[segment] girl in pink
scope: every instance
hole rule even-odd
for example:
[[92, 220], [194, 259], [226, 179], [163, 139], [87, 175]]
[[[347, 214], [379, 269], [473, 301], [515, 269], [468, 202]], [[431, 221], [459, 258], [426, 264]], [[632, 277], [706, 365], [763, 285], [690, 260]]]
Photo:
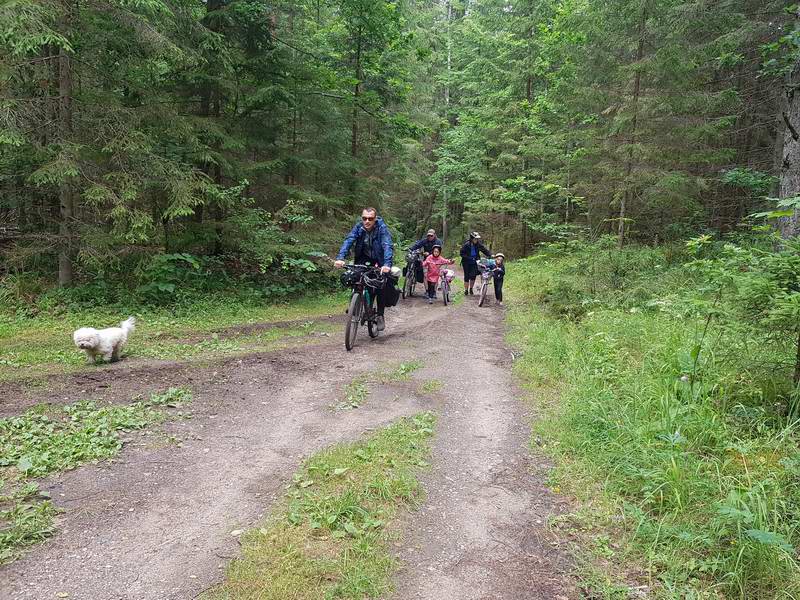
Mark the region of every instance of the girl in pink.
[[440, 277], [440, 267], [443, 265], [449, 265], [455, 262], [441, 256], [442, 246], [437, 244], [432, 246], [431, 254], [424, 260], [423, 267], [426, 272], [427, 294], [429, 305], [436, 297], [436, 287]]

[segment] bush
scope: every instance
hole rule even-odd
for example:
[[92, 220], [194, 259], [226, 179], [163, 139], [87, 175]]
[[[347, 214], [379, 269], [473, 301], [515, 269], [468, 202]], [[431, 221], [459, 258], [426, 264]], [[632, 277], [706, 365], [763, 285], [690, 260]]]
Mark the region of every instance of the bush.
[[[511, 308], [511, 340], [524, 351], [515, 369], [545, 397], [547, 390], [558, 390], [559, 396], [537, 431], [560, 462], [555, 481], [598, 508], [597, 495], [605, 498], [610, 515], [606, 536], [625, 534], [625, 565], [645, 565], [651, 579], [660, 583], [664, 597], [707, 597], [774, 598], [800, 595], [800, 580], [796, 549], [800, 543], [800, 439], [796, 432], [798, 421], [787, 400], [797, 397], [791, 375], [797, 337], [798, 249], [793, 242], [776, 251], [768, 240], [751, 239], [734, 244], [704, 238], [666, 260], [667, 249], [630, 247], [614, 258], [604, 246], [573, 245], [569, 252], [547, 250], [541, 259], [516, 262], [509, 270], [509, 295], [543, 302], [544, 311], [531, 304]], [[575, 305], [591, 306], [578, 323], [569, 316]], [[600, 523], [604, 512], [590, 516], [589, 523]], [[548, 313], [567, 316], [571, 319], [548, 319]]]

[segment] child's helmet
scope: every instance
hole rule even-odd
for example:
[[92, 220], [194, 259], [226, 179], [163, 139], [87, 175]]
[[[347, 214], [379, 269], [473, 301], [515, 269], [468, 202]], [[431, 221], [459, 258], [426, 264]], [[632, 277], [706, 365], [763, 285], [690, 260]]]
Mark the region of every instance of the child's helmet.
[[481, 238], [480, 234], [476, 231], [474, 231], [470, 233], [470, 239], [481, 239]]
[[431, 251], [432, 251], [437, 248], [441, 251], [442, 250], [442, 246], [439, 244], [435, 244], [431, 247]]
[[494, 258], [501, 258], [505, 259], [505, 255], [502, 253], [496, 253], [494, 256]]

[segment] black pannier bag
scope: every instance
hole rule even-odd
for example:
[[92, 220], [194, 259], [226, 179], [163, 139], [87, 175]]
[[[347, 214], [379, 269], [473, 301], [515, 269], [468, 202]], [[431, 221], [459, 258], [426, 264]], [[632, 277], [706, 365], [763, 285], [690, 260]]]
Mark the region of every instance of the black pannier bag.
[[384, 298], [386, 306], [391, 307], [396, 306], [401, 295], [401, 292], [397, 285], [399, 279], [388, 275], [384, 290]]

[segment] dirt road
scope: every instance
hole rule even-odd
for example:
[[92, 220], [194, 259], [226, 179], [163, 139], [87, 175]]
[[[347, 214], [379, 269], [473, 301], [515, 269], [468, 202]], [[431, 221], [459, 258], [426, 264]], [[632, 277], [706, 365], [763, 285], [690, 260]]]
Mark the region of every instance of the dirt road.
[[[237, 554], [237, 538], [230, 532], [250, 526], [268, 510], [304, 457], [327, 445], [356, 438], [403, 415], [431, 409], [440, 414], [431, 470], [423, 479], [428, 498], [419, 511], [407, 516], [396, 551], [404, 566], [396, 578], [395, 600], [514, 600], [574, 597], [562, 548], [547, 533], [546, 520], [560, 509], [543, 484], [547, 464], [528, 452], [529, 416], [510, 375], [511, 354], [503, 347], [502, 312], [495, 306], [479, 308], [472, 297], [455, 306], [429, 305], [415, 297], [387, 313], [387, 332], [373, 342], [363, 335], [354, 351], [346, 354], [338, 334], [313, 345], [286, 351], [222, 360], [206, 365], [121, 363], [103, 380], [77, 376], [58, 385], [60, 396], [113, 399], [181, 384], [193, 388], [192, 418], [168, 424], [162, 434], [132, 435], [117, 462], [81, 468], [54, 478], [45, 484], [57, 505], [63, 508], [55, 537], [16, 562], [0, 568], [0, 597], [14, 599], [159, 600], [192, 598], [219, 580], [226, 561]], [[369, 400], [356, 410], [331, 411], [345, 385], [357, 375], [405, 360], [423, 360], [427, 366], [414, 374], [414, 382], [373, 387]], [[419, 381], [438, 378], [445, 386], [435, 396], [417, 393]], [[27, 394], [25, 405], [38, 395], [53, 400], [47, 388]], [[13, 412], [6, 401], [4, 412]]]

